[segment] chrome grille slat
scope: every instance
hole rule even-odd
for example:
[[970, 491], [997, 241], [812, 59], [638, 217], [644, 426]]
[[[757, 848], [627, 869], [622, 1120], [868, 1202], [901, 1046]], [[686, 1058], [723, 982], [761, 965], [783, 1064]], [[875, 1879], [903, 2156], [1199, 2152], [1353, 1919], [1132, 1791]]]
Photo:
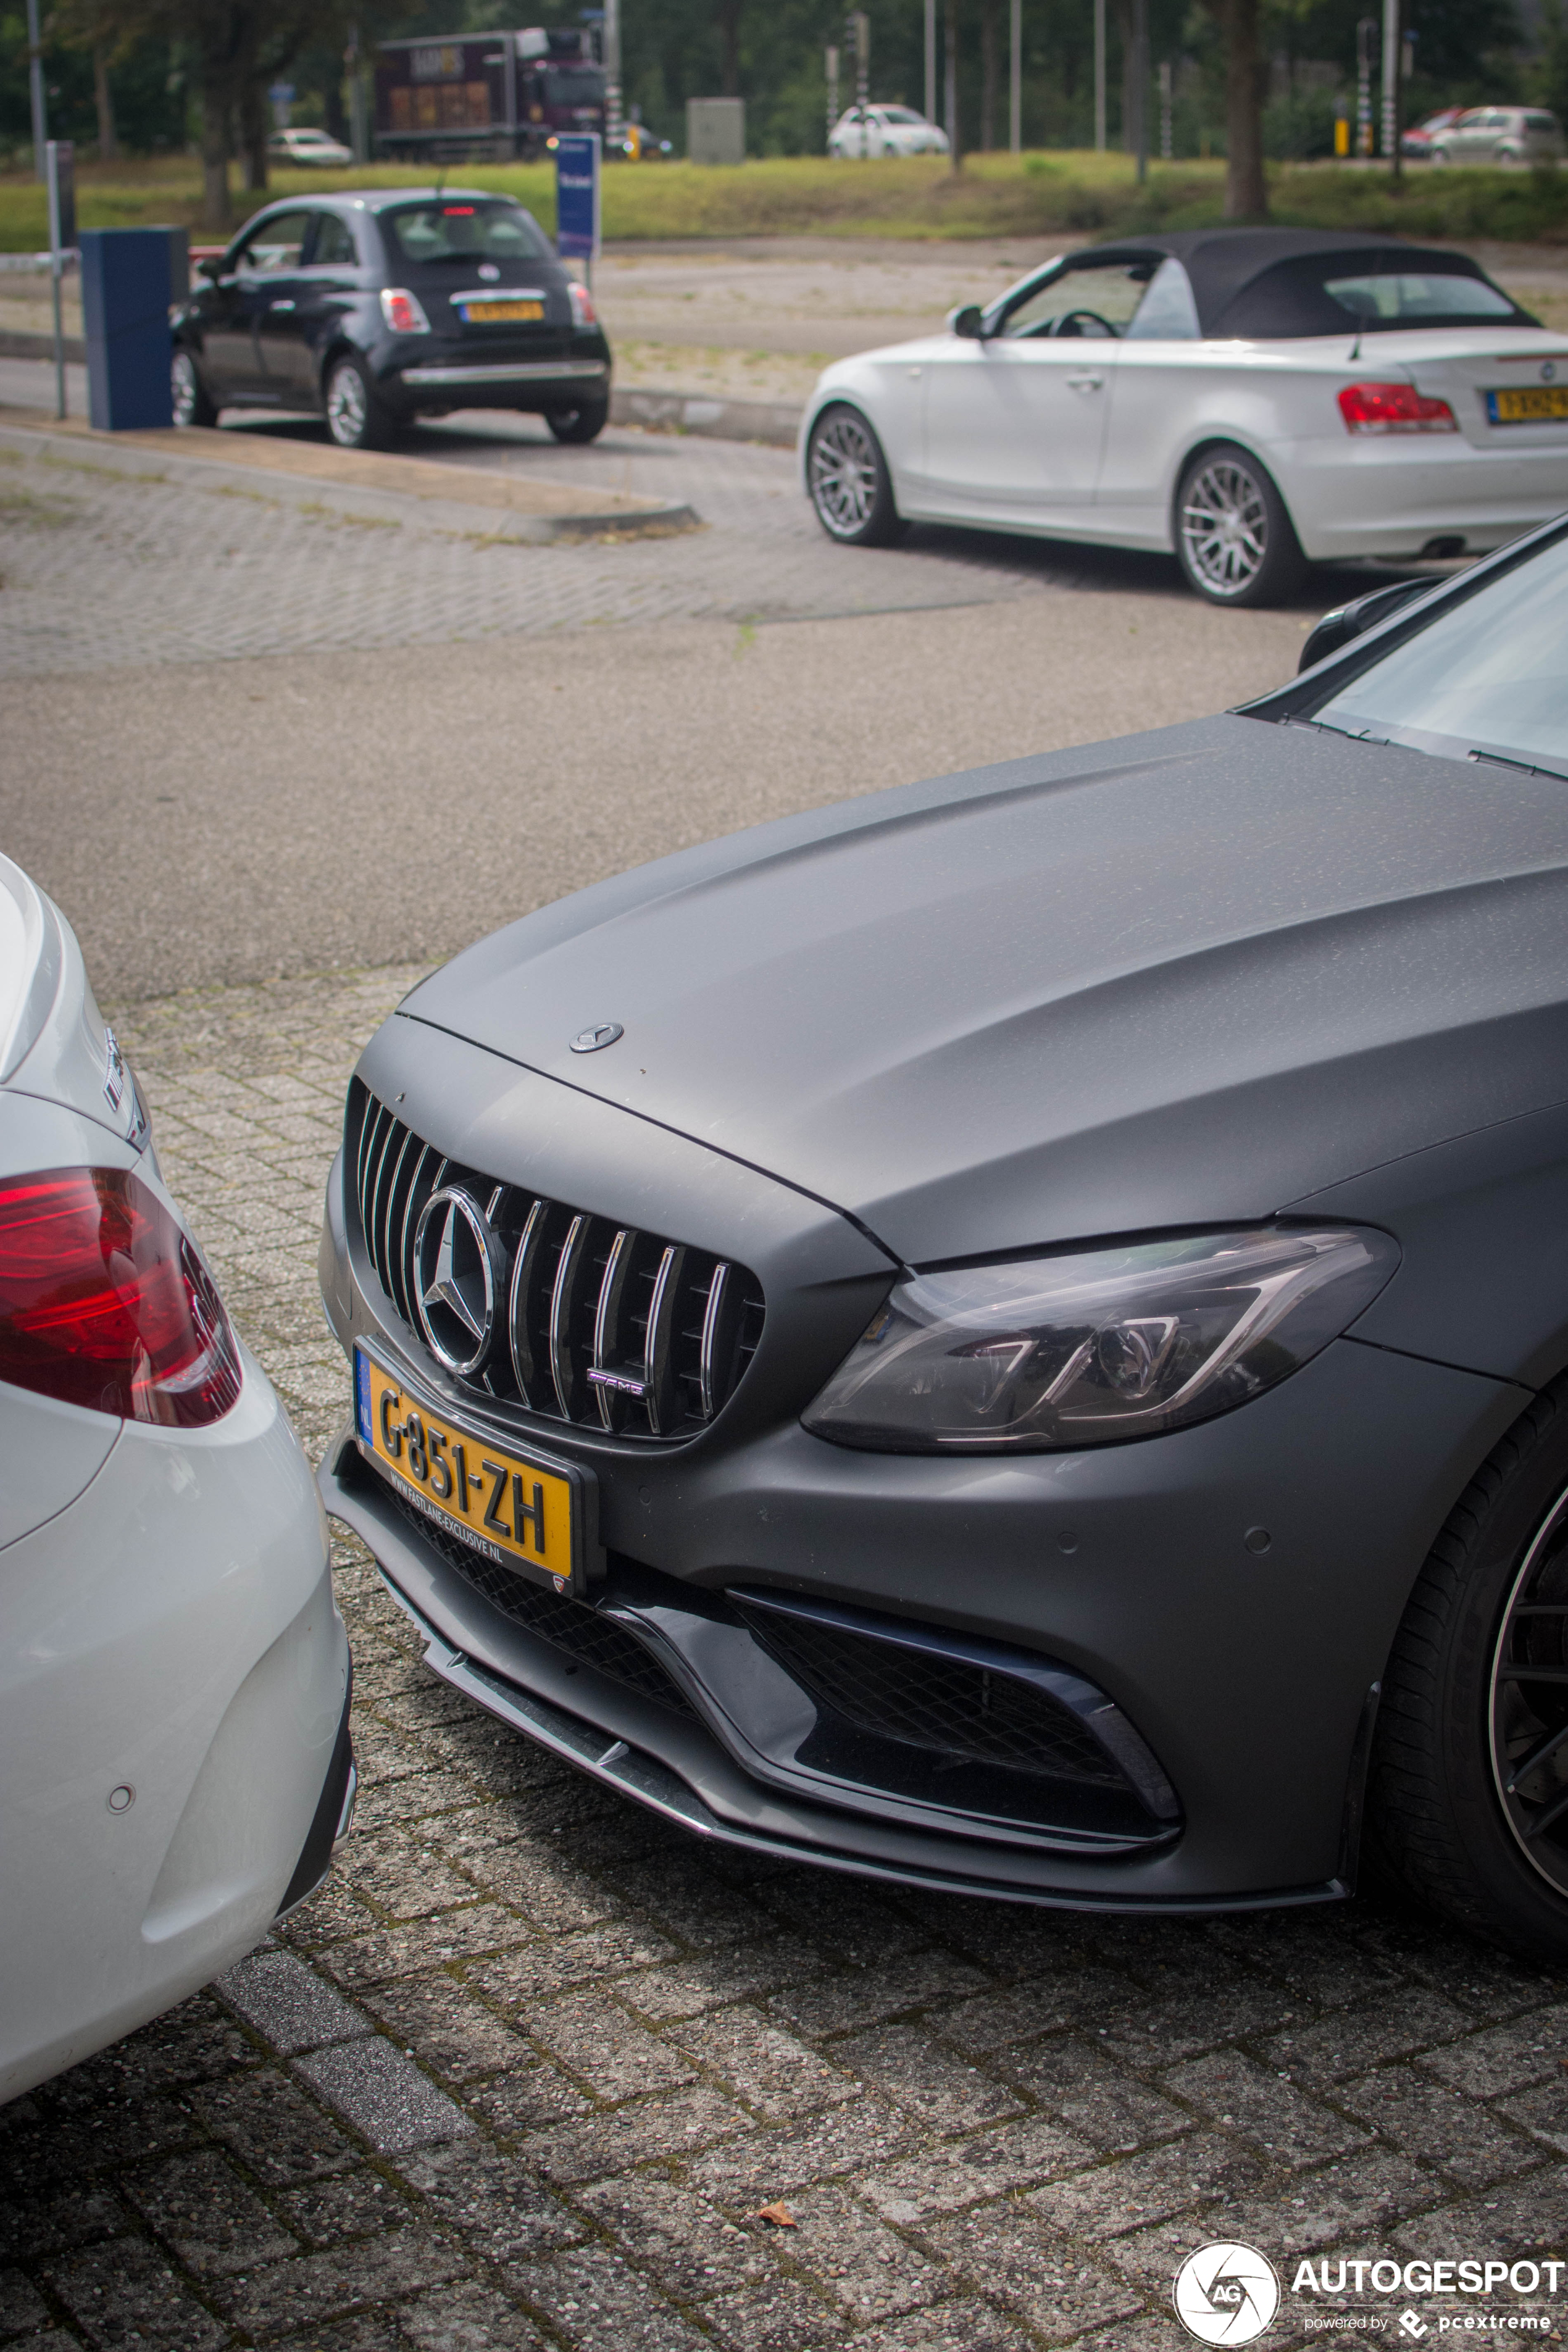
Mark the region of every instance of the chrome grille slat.
[[[441, 1185], [459, 1182], [484, 1209], [486, 1223], [510, 1273], [498, 1309], [509, 1325], [480, 1371], [463, 1383], [489, 1401], [631, 1440], [693, 1436], [721, 1412], [741, 1381], [760, 1343], [765, 1310], [760, 1286], [748, 1269], [695, 1248], [556, 1201], [447, 1160], [356, 1080], [351, 1092], [347, 1132], [352, 1141], [353, 1193], [364, 1252], [392, 1307], [422, 1353], [427, 1344], [418, 1318], [415, 1244], [423, 1206]], [[590, 1371], [616, 1375], [614, 1384], [590, 1381]]]

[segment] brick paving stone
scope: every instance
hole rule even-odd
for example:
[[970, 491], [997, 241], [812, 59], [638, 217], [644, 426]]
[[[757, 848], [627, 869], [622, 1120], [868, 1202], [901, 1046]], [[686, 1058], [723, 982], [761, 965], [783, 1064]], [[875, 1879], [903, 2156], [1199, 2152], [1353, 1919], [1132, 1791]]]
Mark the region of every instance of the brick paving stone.
[[856, 2337], [857, 2352], [1025, 2352], [1037, 2340], [1026, 2334], [1011, 2319], [978, 2300], [963, 2297], [903, 2316], [893, 2328], [874, 2327]]
[[1568, 2003], [1540, 2008], [1511, 2022], [1472, 2035], [1458, 2046], [1427, 2053], [1422, 2061], [1423, 2069], [1469, 2096], [1486, 2099], [1550, 2079], [1564, 2084], [1563, 2069], [1568, 2063]]
[[1496, 2123], [1486, 2110], [1422, 2079], [1413, 2069], [1393, 2065], [1338, 2088], [1338, 2103], [1406, 2153], [1440, 2168], [1452, 2178], [1478, 2189], [1539, 2164], [1542, 2152], [1519, 2135]]
[[296, 2254], [300, 2246], [288, 2231], [279, 2227], [263, 2203], [216, 2150], [207, 2149], [128, 2175], [125, 2193], [184, 2267], [199, 2276], [223, 2275]]
[[551, 2125], [594, 2114], [594, 2104], [581, 2088], [548, 2060], [529, 2055], [504, 2073], [470, 2088], [464, 2104], [492, 2133], [508, 2136], [536, 2132]]
[[1239, 2132], [1286, 2165], [1305, 2165], [1342, 2152], [1366, 2137], [1361, 2127], [1305, 2096], [1291, 2084], [1237, 2051], [1179, 2066], [1162, 2077], [1169, 2090]]
[[1563, 2242], [1563, 2217], [1568, 2211], [1568, 2166], [1552, 2166], [1527, 2179], [1499, 2188], [1489, 2198], [1446, 2201], [1439, 2210], [1405, 2224], [1394, 2233], [1394, 2242], [1408, 2254], [1446, 2259], [1530, 2259], [1547, 2253], [1559, 2257], [1568, 2253]]
[[1028, 2052], [1002, 2053], [998, 2061], [1010, 2080], [1032, 2095], [1056, 2118], [1106, 2151], [1126, 2150], [1194, 2128], [1191, 2117], [1170, 2101], [1158, 2095], [1126, 2071], [1076, 2037], [1055, 2036]]
[[[821, 2296], [795, 2279], [776, 2273], [769, 2281], [718, 2296], [702, 2305], [702, 2321], [727, 2352], [819, 2352], [819, 2347], [838, 2349], [847, 2324], [840, 2310], [827, 2307]], [[857, 2352], [868, 2339], [857, 2337]]]
[[696, 2071], [689, 2058], [652, 2034], [597, 1992], [584, 1992], [552, 2000], [536, 2010], [528, 2024], [533, 2039], [599, 2098], [617, 2101], [638, 2094], [668, 2090], [693, 2080]]
[[215, 2289], [215, 2299], [235, 2325], [261, 2340], [294, 2331], [302, 2324], [386, 2302], [450, 2276], [462, 2268], [462, 2252], [445, 2240], [414, 2228], [405, 2228], [361, 2245], [347, 2244], [267, 2267], [251, 2277], [228, 2280]]
[[395, 2153], [469, 2134], [474, 2126], [461, 2109], [425, 2074], [409, 2056], [378, 2035], [335, 2045], [298, 2060], [297, 2072], [382, 2153]]
[[398, 2307], [395, 2320], [398, 2347], [408, 2347], [411, 2352], [547, 2352], [545, 2341], [511, 2300], [486, 2287], [465, 2282], [415, 2299]]
[[796, 2116], [810, 2108], [861, 2096], [860, 2084], [794, 2035], [772, 2024], [747, 2005], [735, 2005], [671, 2029], [676, 2045], [720, 2077], [745, 2103], [765, 2117], [779, 2118]]
[[799, 2227], [788, 2233], [790, 2262], [816, 2284], [854, 2321], [866, 2322], [916, 2309], [948, 2292], [942, 2266], [928, 2253], [889, 2229], [846, 2189], [830, 2184], [803, 2192], [790, 2201]]
[[517, 2146], [520, 2158], [546, 2178], [566, 2185], [605, 2178], [651, 2159], [686, 2157], [711, 2142], [748, 2128], [750, 2120], [742, 2110], [706, 2084], [620, 2108], [612, 2114], [522, 2137]]
[[1295, 2023], [1260, 2045], [1260, 2053], [1275, 2069], [1308, 2084], [1333, 2083], [1364, 2072], [1379, 2062], [1430, 2048], [1471, 2030], [1473, 2021], [1454, 2005], [1425, 1989], [1405, 1987], [1394, 1990], [1383, 1990], [1350, 2009], [1316, 2021]]
[[948, 2211], [1004, 2194], [1090, 2163], [1097, 2153], [1088, 2143], [1065, 2131], [1047, 2117], [1030, 2116], [922, 2151], [921, 2155], [858, 2179], [858, 2190], [886, 2221], [901, 2225], [917, 2223], [928, 2215]]
[[52, 2182], [40, 2189], [31, 2189], [19, 2179], [0, 2177], [0, 2263], [59, 2252], [124, 2232], [129, 2221], [125, 2208], [108, 2185], [66, 2186]]
[[372, 2236], [406, 2222], [414, 2209], [381, 2174], [368, 2168], [332, 2176], [289, 2189], [273, 2191], [269, 2200], [275, 2211], [309, 2251], [321, 2250], [344, 2239]]
[[942, 2032], [949, 2004], [985, 1986], [986, 1979], [973, 1965], [938, 1950], [900, 1956], [880, 1965], [834, 1971], [775, 1994], [766, 2006], [782, 2022], [812, 2038], [876, 2024], [911, 2011], [939, 2010], [932, 2027]]
[[28, 2281], [20, 2272], [4, 2269], [0, 2273], [0, 2340], [8, 2340], [47, 2326], [50, 2318], [49, 2309]]
[[441, 1855], [439, 1832], [432, 1828], [414, 1833], [400, 1825], [353, 1839], [346, 1852], [342, 1877], [361, 1901], [385, 1920], [416, 1920], [473, 1904], [480, 1892], [467, 1876], [448, 1864]]
[[523, 2062], [530, 2055], [520, 2033], [498, 2017], [477, 1993], [445, 1974], [404, 1980], [367, 1996], [366, 2006], [402, 2047], [417, 2047], [423, 2064], [448, 2081], [459, 2084], [498, 2073]]
[[1249, 2243], [1283, 2227], [1287, 2243], [1307, 2250], [1342, 2242], [1352, 2231], [1391, 2230], [1397, 2222], [1440, 2201], [1449, 2191], [1440, 2179], [1403, 2157], [1375, 2147], [1320, 2170], [1297, 2176], [1268, 2194], [1260, 2188], [1225, 2207], [1226, 2229]]
[[1247, 2191], [1263, 2177], [1266, 2168], [1255, 2150], [1218, 2135], [1186, 2137], [1113, 2162], [1074, 2170], [1034, 2190], [1026, 2201], [1054, 2231], [1092, 2242], [1148, 2226], [1191, 2209]]
[[353, 2143], [282, 2074], [267, 2068], [237, 2083], [196, 2093], [192, 2105], [216, 2137], [229, 2147], [260, 2181], [283, 2184], [319, 2177], [356, 2165], [361, 2158]]
[[831, 2043], [834, 2057], [891, 2101], [914, 2115], [928, 2130], [944, 2134], [958, 2133], [1019, 2114], [1022, 2103], [1015, 2093], [972, 2064], [942, 2049], [920, 2027], [901, 2024], [851, 2035]]
[[931, 2243], [973, 2286], [1005, 2302], [1050, 2344], [1138, 2312], [1141, 2300], [1123, 2279], [1098, 2264], [1084, 2261], [1068, 2242], [1055, 2238], [1031, 2211], [1005, 2201], [973, 2213], [952, 2217], [931, 2226], [926, 2234]]
[[802, 1939], [780, 1935], [762, 1942], [639, 1969], [618, 1985], [619, 1997], [639, 2014], [659, 2024], [698, 2016], [709, 2010], [726, 2007], [742, 1997], [775, 1993], [768, 2006], [787, 2019], [789, 2011], [774, 1989], [788, 1984], [793, 1994], [802, 1980], [823, 1973], [823, 1958]]
[[224, 1999], [281, 2054], [292, 2054], [330, 2042], [354, 2038], [370, 2031], [368, 2021], [289, 1952], [260, 1951], [236, 1965], [217, 1983]]
[[657, 2276], [665, 2291], [680, 2303], [696, 2303], [726, 2289], [732, 2291], [773, 2280], [778, 2273], [771, 2242], [776, 2239], [787, 2252], [790, 2234], [756, 2224], [743, 2229], [707, 2199], [657, 2176], [631, 2174], [583, 2189], [577, 2201], [625, 2248]]
[[539, 2000], [581, 1986], [585, 1980], [605, 1981], [616, 1977], [627, 1990], [636, 1980], [624, 1973], [647, 1966], [656, 1966], [676, 1950], [667, 1938], [634, 1922], [618, 1921], [611, 1925], [561, 1936], [547, 1941], [531, 1939], [494, 1958], [485, 1960], [465, 1969], [463, 1982], [501, 2010], [517, 2013], [523, 2023]]
[[348, 1940], [332, 1942], [321, 1955], [321, 1965], [345, 1989], [371, 1988], [413, 1975], [451, 1959], [488, 1954], [525, 1940], [529, 1931], [514, 1913], [493, 1903], [476, 1903], [468, 1908]]
[[1553, 2078], [1515, 2096], [1499, 2102], [1496, 2112], [1553, 2150], [1568, 2156], [1568, 2086], [1560, 2074]]
[[685, 2177], [736, 2212], [750, 2212], [815, 2182], [886, 2165], [918, 2143], [921, 2133], [912, 2120], [870, 2095], [853, 2103], [829, 2107], [805, 2122], [750, 2129], [744, 2137], [731, 2137], [687, 2162]]
[[551, 2323], [574, 2352], [696, 2352], [704, 2340], [689, 2323], [664, 2303], [644, 2275], [602, 2246], [556, 2257], [508, 2273], [508, 2284]]
[[132, 2343], [150, 2352], [206, 2352], [226, 2343], [227, 2332], [182, 2284], [169, 2263], [142, 2242], [128, 2239], [48, 2264], [42, 2274], [47, 2287], [70, 2315], [89, 2345], [104, 2352], [126, 2352]]
[[398, 2174], [443, 2227], [459, 2234], [485, 2262], [495, 2263], [528, 2260], [579, 2240], [586, 2233], [583, 2223], [557, 2199], [540, 2187], [515, 2158], [501, 2155], [480, 2141], [471, 2140], [430, 2147], [402, 2158]]
[[1134, 1989], [1127, 1978], [1092, 1968], [1065, 1975], [1038, 1979], [955, 2002], [932, 2023], [944, 2039], [967, 2054], [983, 2057], [1005, 2046], [1038, 2038], [1046, 2032], [1115, 2011], [1132, 1997]]

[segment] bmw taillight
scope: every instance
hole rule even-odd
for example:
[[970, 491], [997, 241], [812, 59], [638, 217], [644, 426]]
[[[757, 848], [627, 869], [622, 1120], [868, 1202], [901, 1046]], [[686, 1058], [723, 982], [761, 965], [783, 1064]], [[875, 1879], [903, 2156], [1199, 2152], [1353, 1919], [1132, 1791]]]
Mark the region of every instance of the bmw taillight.
[[1457, 421], [1447, 402], [1421, 394], [1410, 383], [1369, 382], [1351, 385], [1339, 393], [1338, 403], [1346, 426], [1352, 433], [1366, 435], [1448, 433], [1458, 431]]
[[406, 289], [383, 289], [380, 294], [380, 302], [387, 327], [395, 334], [426, 333], [430, 331], [429, 320], [417, 297]]
[[237, 1344], [210, 1276], [191, 1241], [159, 1198], [133, 1172], [81, 1168], [47, 1171], [0, 1186], [0, 1380], [64, 1402], [138, 1421], [178, 1427], [203, 1427], [227, 1412], [239, 1397], [242, 1377]]
[[591, 294], [585, 287], [574, 280], [570, 280], [568, 288], [572, 309], [574, 325], [580, 328], [597, 325], [597, 312]]

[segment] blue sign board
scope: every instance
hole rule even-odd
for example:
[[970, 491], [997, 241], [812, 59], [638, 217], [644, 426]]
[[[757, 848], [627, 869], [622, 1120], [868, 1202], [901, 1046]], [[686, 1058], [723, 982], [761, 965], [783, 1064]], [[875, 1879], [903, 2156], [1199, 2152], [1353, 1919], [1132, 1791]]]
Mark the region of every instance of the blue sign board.
[[557, 188], [557, 247], [562, 257], [595, 260], [600, 252], [600, 198], [601, 140], [597, 133], [560, 135], [556, 148]]

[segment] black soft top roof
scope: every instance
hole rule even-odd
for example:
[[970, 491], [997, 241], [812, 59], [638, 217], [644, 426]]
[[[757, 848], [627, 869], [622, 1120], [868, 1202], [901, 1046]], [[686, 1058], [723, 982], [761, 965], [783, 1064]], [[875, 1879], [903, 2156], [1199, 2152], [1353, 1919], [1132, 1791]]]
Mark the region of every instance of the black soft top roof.
[[1284, 337], [1353, 331], [1353, 323], [1320, 291], [1330, 265], [1342, 260], [1354, 273], [1400, 272], [1467, 277], [1492, 285], [1478, 264], [1447, 249], [1421, 247], [1385, 235], [1279, 227], [1242, 227], [1151, 234], [1082, 249], [1069, 257], [1075, 262], [1132, 261], [1173, 256], [1183, 263], [1191, 282], [1203, 336]]

